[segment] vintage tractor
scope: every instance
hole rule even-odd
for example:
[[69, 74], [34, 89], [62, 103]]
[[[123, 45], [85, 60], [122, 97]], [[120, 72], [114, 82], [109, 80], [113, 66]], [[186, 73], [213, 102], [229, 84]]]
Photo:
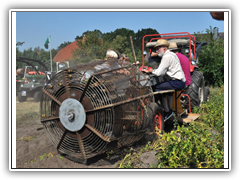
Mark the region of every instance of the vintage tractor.
[[[18, 62], [21, 62], [26, 64], [29, 66], [25, 66], [22, 73], [21, 74], [21, 79], [17, 79], [17, 92], [18, 100], [19, 102], [23, 102], [27, 100], [28, 97], [33, 97], [35, 102], [39, 102], [41, 97], [42, 91], [45, 81], [45, 73], [39, 71], [38, 66], [33, 65], [36, 63], [40, 66], [46, 71], [48, 70], [45, 64], [40, 61], [40, 60], [31, 59], [29, 58], [19, 57], [15, 60]], [[18, 72], [17, 75], [19, 75]], [[19, 83], [20, 81], [21, 83], [21, 84]], [[31, 68], [31, 72], [30, 70]]]
[[[203, 46], [209, 44], [206, 42], [196, 42], [195, 36], [194, 36], [187, 32], [182, 32], [178, 33], [155, 34], [153, 34], [145, 35], [142, 39], [142, 48], [143, 54], [142, 61], [143, 59], [142, 67], [140, 67], [140, 71], [143, 68], [149, 68], [147, 65], [146, 67], [144, 62], [148, 57], [152, 49], [156, 44], [157, 39], [166, 39], [169, 43], [174, 42], [177, 44], [178, 48], [182, 49], [181, 50], [181, 53], [186, 55], [189, 59], [190, 68], [191, 76], [191, 85], [185, 89], [182, 93], [181, 100], [181, 106], [185, 108], [190, 110], [190, 112], [193, 107], [199, 107], [203, 101], [205, 101], [209, 100], [210, 96], [210, 91], [208, 87], [205, 87], [204, 77], [202, 72], [200, 70], [199, 72], [198, 61], [198, 55], [202, 47]], [[152, 75], [150, 75], [152, 80], [152, 85], [153, 85], [157, 82], [155, 77]], [[149, 42], [145, 41], [145, 38], [149, 38], [150, 37], [151, 38]], [[145, 47], [146, 48], [150, 51], [149, 52], [145, 51]]]
[[[59, 153], [76, 162], [87, 162], [88, 159], [110, 150], [114, 150], [124, 146], [128, 146], [138, 141], [145, 136], [153, 138], [158, 134], [154, 131], [162, 133], [164, 130], [164, 123], [163, 108], [155, 102], [155, 95], [166, 93], [175, 93], [174, 105], [176, 116], [179, 120], [184, 115], [189, 116], [188, 111], [180, 112], [177, 108], [181, 108], [179, 95], [172, 90], [157, 92], [153, 92], [151, 77], [144, 73], [137, 66], [119, 59], [112, 59], [110, 60], [99, 60], [86, 64], [64, 69], [53, 76], [53, 78], [44, 86], [40, 104], [40, 108], [41, 122], [47, 135]], [[185, 122], [195, 120], [199, 115], [195, 115], [195, 118], [185, 118]]]
[[[20, 75], [20, 71], [17, 70], [16, 82], [17, 88], [17, 92], [18, 100], [19, 102], [23, 102], [27, 100], [27, 98], [32, 97], [34, 97], [33, 98], [35, 102], [39, 102], [42, 94], [42, 90], [45, 84], [49, 83], [48, 82], [51, 78], [56, 72], [50, 72], [44, 63], [39, 60], [21, 57], [17, 57], [16, 61], [25, 63], [29, 66], [25, 66], [25, 69], [21, 68], [22, 70], [20, 79], [18, 78]], [[62, 69], [62, 67], [66, 67], [65, 68], [69, 67], [69, 62], [67, 61], [65, 62], [57, 62], [56, 64], [57, 72], [60, 72]], [[42, 72], [38, 70], [38, 66], [34, 66], [33, 62], [34, 63], [38, 63], [38, 65], [45, 71], [43, 72]], [[32, 69], [31, 70], [31, 71], [28, 70]]]

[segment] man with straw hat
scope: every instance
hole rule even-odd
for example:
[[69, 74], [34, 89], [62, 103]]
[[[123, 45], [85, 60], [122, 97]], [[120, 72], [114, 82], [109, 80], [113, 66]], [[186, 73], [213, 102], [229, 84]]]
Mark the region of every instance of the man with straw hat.
[[[186, 79], [180, 63], [178, 57], [172, 52], [168, 50], [168, 42], [164, 39], [159, 39], [156, 44], [155, 47], [159, 57], [162, 57], [161, 63], [157, 69], [143, 70], [147, 73], [151, 73], [155, 75], [156, 76], [163, 76], [165, 81], [161, 83], [156, 85], [156, 91], [170, 90], [174, 89], [175, 90], [180, 90], [184, 88]], [[165, 119], [164, 121], [168, 120], [173, 114], [172, 110], [173, 94], [174, 93], [169, 93], [166, 95], [165, 93], [162, 97], [162, 104], [164, 108], [164, 113]]]
[[180, 49], [178, 47], [176, 43], [177, 42], [171, 42], [173, 43], [169, 43], [169, 45], [168, 49], [177, 55], [177, 56], [179, 60], [183, 71], [185, 76], [186, 81], [185, 86], [187, 86], [191, 85], [191, 81], [190, 66], [189, 59], [184, 55], [179, 52]]

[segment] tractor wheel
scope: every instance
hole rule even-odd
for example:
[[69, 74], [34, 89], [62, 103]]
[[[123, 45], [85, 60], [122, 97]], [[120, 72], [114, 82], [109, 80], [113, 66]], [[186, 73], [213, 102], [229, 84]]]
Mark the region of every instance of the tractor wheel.
[[38, 91], [34, 93], [34, 102], [40, 102], [42, 94], [42, 93]]
[[26, 96], [22, 96], [20, 91], [18, 94], [18, 101], [20, 102], [24, 102], [28, 99], [27, 98]]
[[150, 130], [150, 132], [153, 132], [152, 138], [151, 139], [155, 140], [159, 136], [155, 133], [157, 128], [159, 131], [160, 129], [160, 133], [163, 134], [164, 128], [164, 116], [162, 107], [160, 106], [156, 103], [151, 103], [148, 107], [148, 113], [149, 123], [148, 127]]
[[[183, 93], [186, 94], [190, 97], [191, 101], [191, 108], [195, 107], [199, 107], [205, 99], [205, 93], [204, 88], [205, 90], [205, 84], [203, 74], [202, 72], [198, 71], [195, 70], [192, 74], [191, 77], [191, 84], [188, 89]], [[184, 108], [188, 108], [188, 99], [187, 97], [183, 97], [184, 101], [183, 106]]]

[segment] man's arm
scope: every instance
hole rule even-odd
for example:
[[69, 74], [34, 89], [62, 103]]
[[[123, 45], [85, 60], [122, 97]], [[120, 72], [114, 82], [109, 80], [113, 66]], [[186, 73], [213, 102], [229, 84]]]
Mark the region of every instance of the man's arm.
[[161, 63], [160, 64], [158, 68], [153, 70], [152, 73], [153, 74], [156, 76], [162, 76], [166, 74], [164, 73], [166, 73], [168, 68], [170, 64], [168, 63], [170, 63], [170, 59], [169, 58], [171, 57], [167, 57], [167, 56], [163, 58]]

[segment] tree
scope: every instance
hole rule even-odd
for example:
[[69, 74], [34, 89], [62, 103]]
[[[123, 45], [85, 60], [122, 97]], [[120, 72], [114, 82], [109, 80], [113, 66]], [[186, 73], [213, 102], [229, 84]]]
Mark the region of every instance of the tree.
[[62, 42], [57, 48], [57, 51], [59, 51], [68, 45], [72, 43], [72, 42], [69, 41], [65, 42], [65, 40], [63, 44]]
[[202, 72], [203, 72], [205, 79], [206, 85], [219, 86], [223, 85], [224, 83], [224, 40], [219, 38], [218, 38], [214, 40], [214, 32], [211, 26], [210, 25], [210, 29], [206, 29], [206, 35], [204, 36], [198, 32], [198, 34], [194, 34], [196, 38], [196, 41], [209, 41], [208, 45], [202, 47], [202, 48], [198, 56], [199, 62], [199, 67]]
[[[33, 49], [31, 48], [27, 49], [29, 50], [25, 50], [22, 52], [18, 51], [18, 47], [17, 50], [17, 57], [23, 57], [33, 59], [39, 60], [45, 64], [48, 68], [49, 71], [50, 69], [50, 51], [47, 52], [40, 48], [41, 47], [37, 47]], [[45, 71], [44, 67], [40, 66], [39, 63], [35, 62], [31, 62], [34, 66], [38, 66], [38, 70], [43, 72]], [[23, 67], [28, 66], [28, 64], [21, 62], [16, 62], [17, 64], [17, 69], [20, 68], [25, 68]], [[52, 55], [54, 55], [53, 58], [56, 55], [57, 51], [58, 50], [52, 49]]]
[[117, 35], [121, 36], [122, 37], [127, 37], [127, 46], [130, 45], [129, 38], [130, 36], [134, 37], [135, 35], [134, 31], [133, 30], [125, 29], [127, 28], [122, 28], [120, 29], [116, 29], [114, 32], [106, 33], [102, 35], [102, 39], [107, 42], [110, 42], [117, 37]]
[[115, 39], [112, 40], [112, 44], [111, 42], [108, 47], [113, 49], [114, 50], [115, 50], [121, 54], [126, 53], [128, 47], [127, 46], [127, 38], [125, 37], [123, 37], [119, 35], [117, 35]]
[[75, 40], [83, 39], [83, 37], [85, 37], [93, 33], [94, 33], [97, 37], [102, 38], [102, 32], [99, 30], [95, 29], [94, 31], [89, 31], [89, 30], [84, 32], [84, 34], [83, 32], [81, 36], [76, 36]]
[[92, 31], [88, 31], [87, 33], [83, 33], [86, 35], [80, 37], [84, 37], [82, 39], [78, 39], [77, 41], [77, 45], [79, 48], [74, 51], [73, 52], [74, 63], [85, 63], [93, 61], [97, 59], [104, 59], [107, 48], [107, 43], [102, 40], [100, 31], [96, 30]]
[[21, 46], [26, 42], [17, 42], [16, 46]]
[[[137, 60], [141, 63], [142, 57], [142, 39], [144, 35], [151, 34], [159, 34], [157, 30], [149, 28], [145, 29], [137, 30], [139, 31], [135, 34], [133, 30], [131, 30], [124, 28], [120, 28], [122, 29], [117, 29], [113, 32], [103, 34], [102, 37], [105, 40], [103, 41], [109, 42], [112, 48], [120, 52], [129, 56], [131, 61], [133, 62], [134, 61], [133, 57], [132, 52], [130, 41], [130, 36], [132, 36], [135, 52]], [[145, 39], [150, 40], [149, 38], [144, 39], [147, 40]]]
[[[145, 29], [137, 30], [139, 31], [135, 34], [134, 45], [136, 49], [141, 49], [142, 51], [142, 39], [145, 35], [152, 34], [158, 34], [160, 33], [156, 30], [151, 28], [149, 28]], [[143, 40], [149, 42], [153, 37], [147, 37]]]

